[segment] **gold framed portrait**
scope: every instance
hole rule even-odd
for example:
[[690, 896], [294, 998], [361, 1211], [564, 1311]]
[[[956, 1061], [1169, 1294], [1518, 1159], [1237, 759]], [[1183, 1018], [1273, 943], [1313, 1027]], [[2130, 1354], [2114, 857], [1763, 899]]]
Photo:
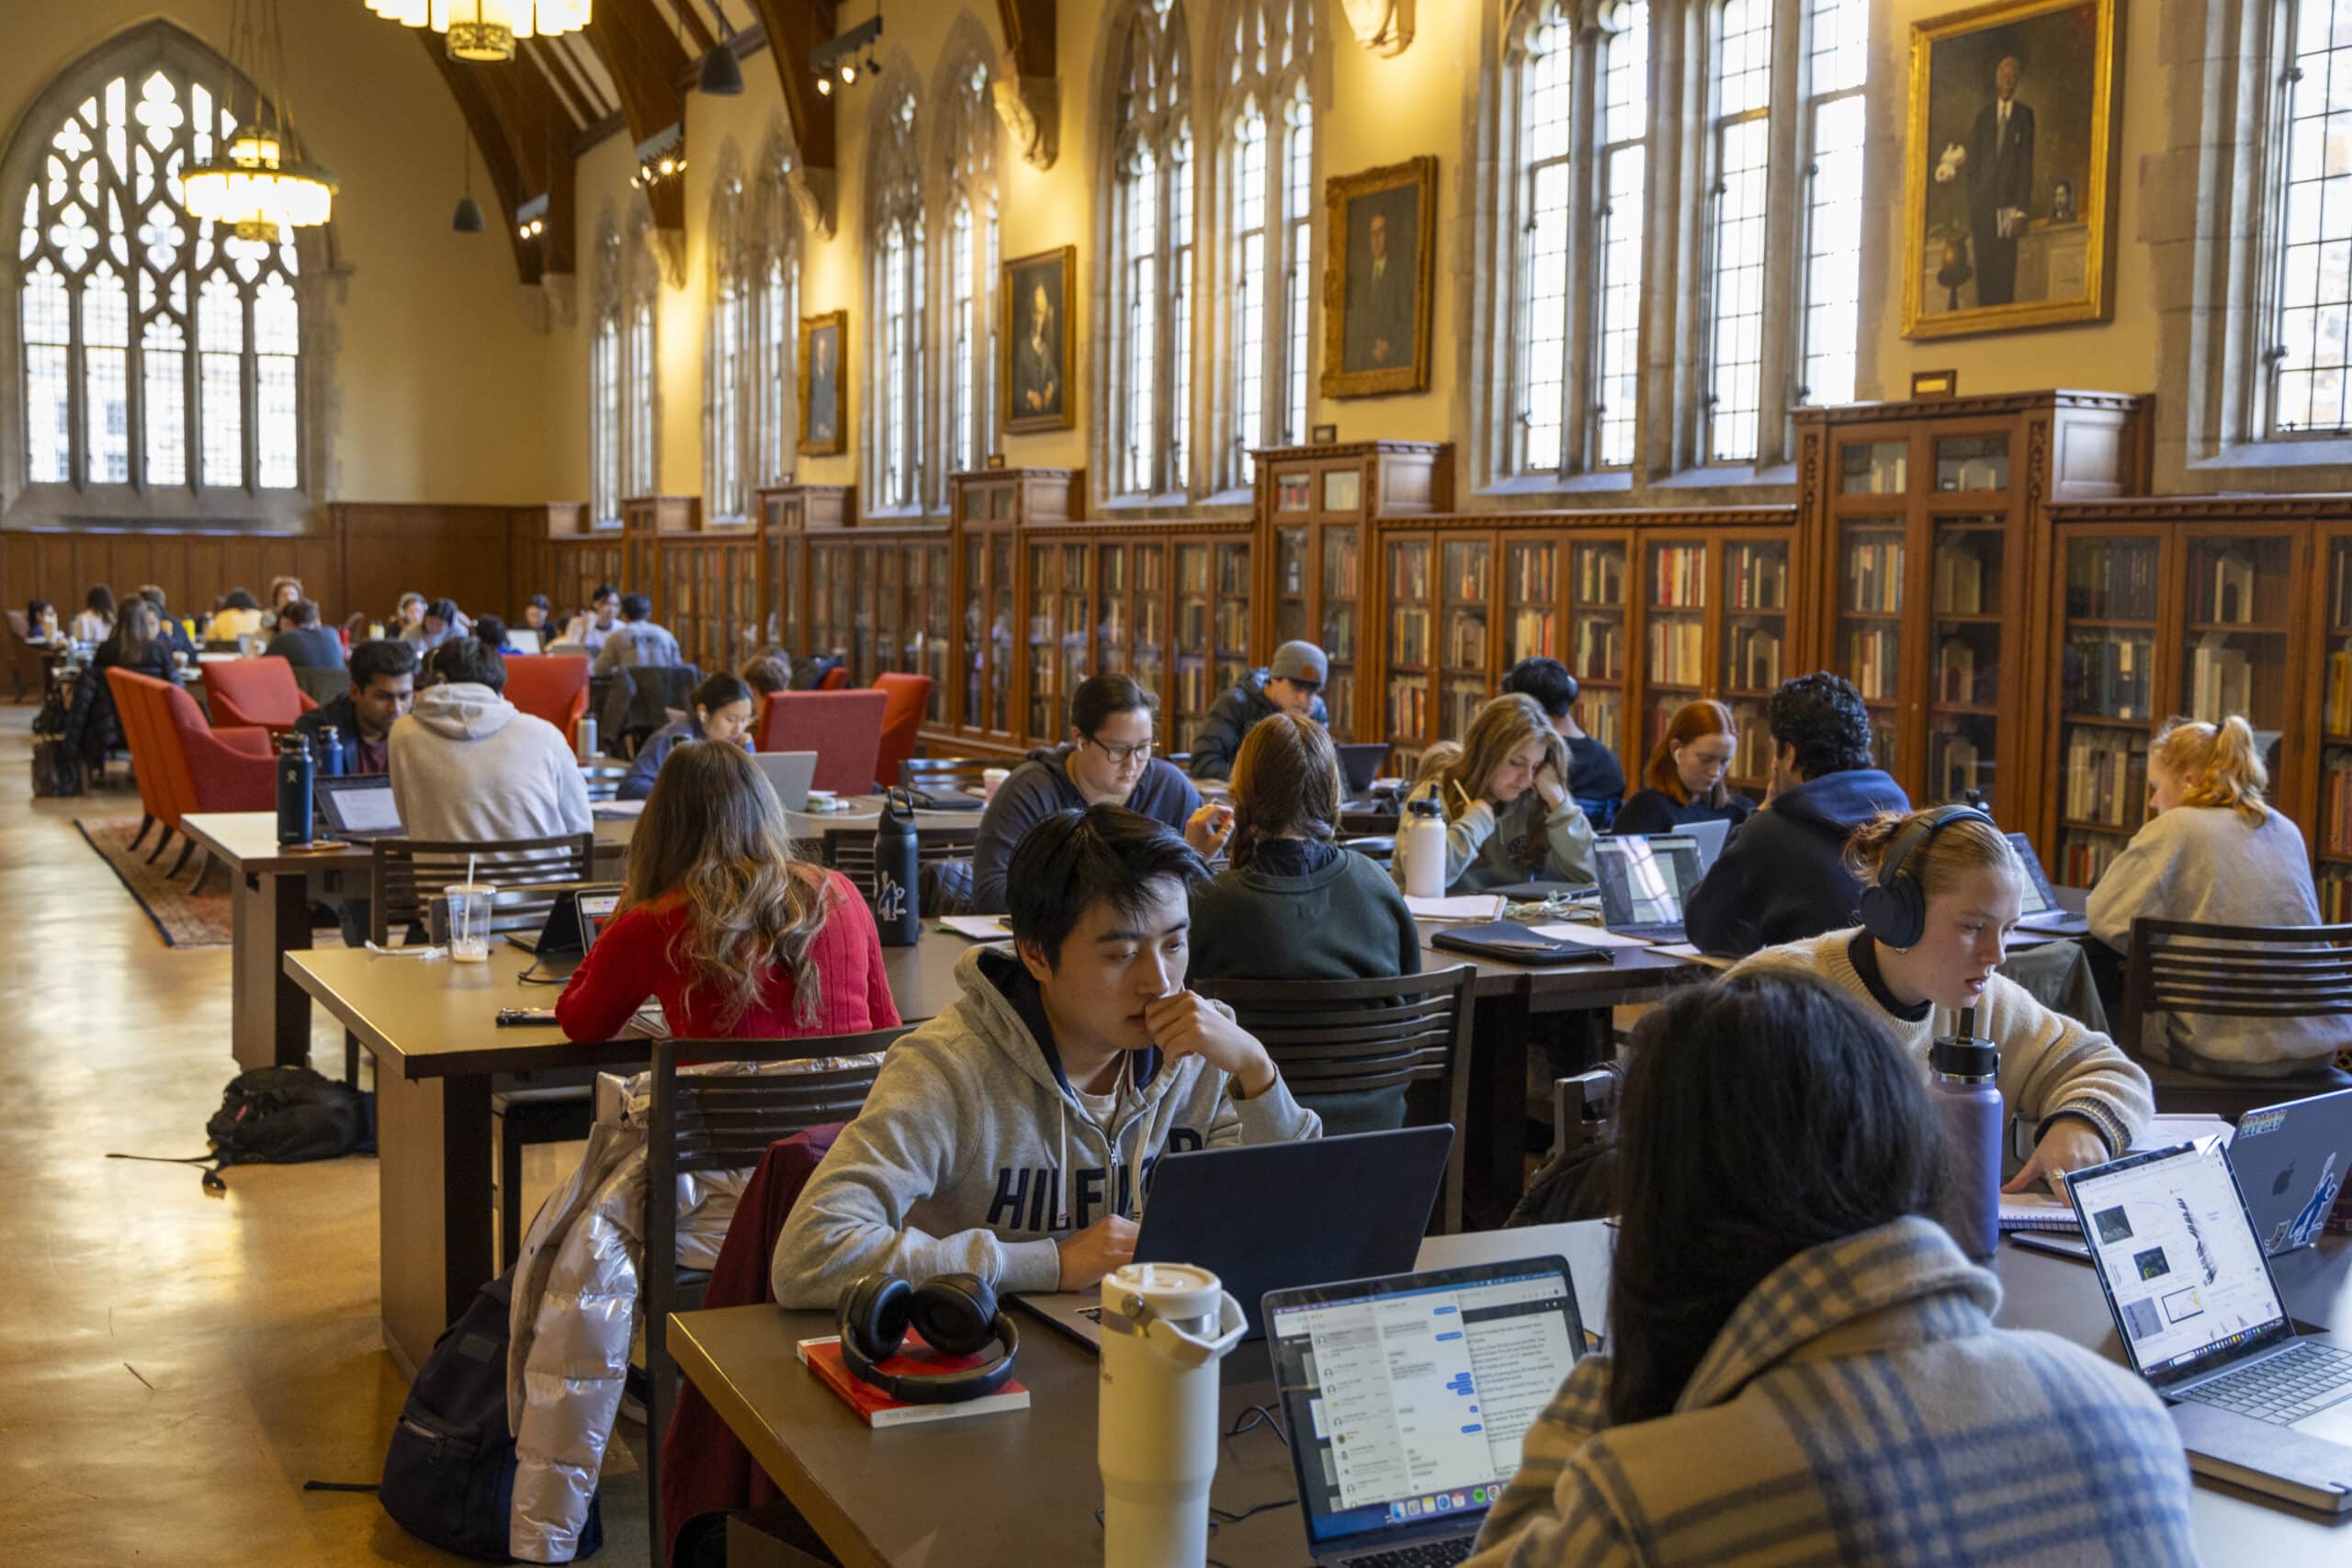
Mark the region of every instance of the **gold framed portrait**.
[[808, 456], [837, 455], [845, 451], [849, 412], [845, 352], [847, 310], [801, 318], [798, 324], [799, 453]]
[[1327, 263], [1324, 289], [1325, 339], [1320, 389], [1325, 397], [1340, 398], [1427, 390], [1429, 383], [1434, 255], [1437, 158], [1424, 154], [1410, 161], [1326, 180]]
[[1906, 150], [1903, 336], [1923, 340], [2112, 318], [2122, 0], [2005, 0], [1911, 26]]
[[1074, 427], [1076, 410], [1071, 395], [1075, 335], [1069, 312], [1074, 283], [1076, 246], [1066, 246], [1001, 263], [1001, 341], [1009, 345], [1000, 375], [1003, 430], [1013, 433]]

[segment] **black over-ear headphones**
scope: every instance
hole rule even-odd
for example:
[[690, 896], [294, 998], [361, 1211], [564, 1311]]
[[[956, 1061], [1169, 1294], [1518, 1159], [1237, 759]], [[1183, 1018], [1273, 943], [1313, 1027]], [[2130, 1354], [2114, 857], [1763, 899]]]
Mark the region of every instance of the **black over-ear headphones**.
[[1877, 941], [1895, 949], [1907, 949], [1917, 943], [1925, 933], [1925, 892], [1917, 874], [1905, 872], [1911, 855], [1922, 852], [1936, 834], [1953, 822], [1974, 819], [1994, 827], [1993, 819], [1980, 808], [1964, 805], [1950, 805], [1936, 809], [1900, 833], [1883, 858], [1874, 883], [1862, 890], [1859, 910], [1863, 928]]
[[[838, 1301], [837, 1318], [842, 1363], [852, 1375], [876, 1387], [896, 1400], [913, 1404], [953, 1403], [979, 1398], [996, 1392], [1011, 1378], [1018, 1350], [1018, 1331], [1009, 1315], [1000, 1312], [992, 1287], [977, 1274], [955, 1273], [934, 1277], [919, 1287], [887, 1274], [867, 1274], [850, 1284]], [[933, 1376], [903, 1377], [877, 1371], [877, 1364], [897, 1354], [910, 1325], [933, 1349], [944, 1355], [965, 1356], [978, 1353], [993, 1341], [1002, 1348], [1000, 1358], [978, 1369]]]

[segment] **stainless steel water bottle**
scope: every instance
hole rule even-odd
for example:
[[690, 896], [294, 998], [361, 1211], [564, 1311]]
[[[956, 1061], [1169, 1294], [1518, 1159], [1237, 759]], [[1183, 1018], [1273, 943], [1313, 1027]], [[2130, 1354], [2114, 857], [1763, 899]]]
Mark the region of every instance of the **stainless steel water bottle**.
[[1939, 1221], [1971, 1258], [1991, 1259], [1999, 1239], [1998, 1211], [2003, 1163], [2004, 1103], [1997, 1084], [1998, 1049], [1992, 1041], [1974, 1036], [1974, 1009], [1961, 1011], [1954, 1034], [1935, 1038], [1929, 1053], [1929, 1089], [1944, 1134], [1947, 1155], [1947, 1179]]
[[288, 731], [279, 737], [276, 769], [277, 835], [280, 845], [306, 845], [312, 840], [314, 764], [306, 738], [295, 731]]

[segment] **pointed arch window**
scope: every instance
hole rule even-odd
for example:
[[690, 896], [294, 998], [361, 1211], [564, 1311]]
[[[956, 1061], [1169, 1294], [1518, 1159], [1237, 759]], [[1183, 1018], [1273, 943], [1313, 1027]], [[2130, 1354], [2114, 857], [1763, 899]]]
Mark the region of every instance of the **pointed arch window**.
[[868, 229], [872, 261], [870, 355], [876, 395], [868, 399], [870, 491], [882, 508], [910, 509], [922, 506], [925, 494], [923, 439], [925, 234], [916, 104], [912, 92], [902, 85], [877, 100], [869, 148]]
[[622, 258], [622, 340], [620, 360], [622, 465], [621, 484], [624, 496], [650, 495], [658, 490], [658, 318], [659, 263], [654, 254], [651, 213], [640, 197], [631, 219], [629, 238]]
[[752, 423], [747, 413], [753, 399], [752, 363], [752, 260], [744, 235], [742, 187], [731, 142], [722, 149], [718, 176], [714, 186], [708, 231], [712, 275], [705, 358], [705, 507], [707, 514], [718, 519], [739, 519], [749, 515]]
[[621, 246], [618, 233], [608, 210], [596, 237], [590, 355], [590, 486], [592, 522], [598, 526], [619, 527], [622, 483], [621, 434]]
[[995, 159], [998, 122], [991, 104], [989, 67], [985, 58], [968, 58], [953, 67], [936, 147], [945, 189], [941, 267], [946, 313], [942, 337], [941, 425], [946, 449], [942, 472], [981, 468], [995, 446], [997, 419], [999, 229]]
[[751, 221], [752, 243], [746, 253], [752, 386], [752, 454], [747, 471], [758, 485], [777, 485], [795, 470], [797, 437], [797, 335], [799, 280], [798, 231], [787, 182], [792, 154], [776, 133], [763, 150]]
[[1194, 163], [1183, 54], [1185, 22], [1177, 0], [1128, 0], [1112, 118], [1112, 281], [1104, 385], [1110, 389], [1109, 455], [1117, 492], [1137, 495], [1185, 492], [1192, 485]]
[[1228, 448], [1222, 468], [1230, 484], [1247, 485], [1254, 476], [1250, 449], [1305, 441], [1310, 306], [1306, 280], [1311, 247], [1313, 178], [1312, 103], [1308, 89], [1317, 27], [1313, 0], [1234, 0], [1224, 40], [1227, 141], [1222, 149], [1230, 199], [1232, 302], [1231, 379], [1225, 400], [1229, 412]]

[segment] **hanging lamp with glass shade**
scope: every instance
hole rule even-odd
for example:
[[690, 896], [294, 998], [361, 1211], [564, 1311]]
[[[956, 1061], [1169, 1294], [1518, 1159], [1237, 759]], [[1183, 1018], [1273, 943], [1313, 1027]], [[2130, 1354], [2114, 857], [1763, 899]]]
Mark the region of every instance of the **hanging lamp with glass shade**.
[[282, 229], [315, 226], [327, 222], [338, 185], [330, 170], [300, 158], [288, 104], [277, 0], [232, 0], [227, 70], [218, 101], [226, 108], [235, 105], [238, 78], [250, 85], [253, 102], [224, 147], [217, 139], [208, 158], [182, 172], [181, 203], [190, 216], [230, 227], [239, 240], [276, 243]]
[[553, 36], [579, 30], [590, 20], [591, 0], [366, 0], [371, 11], [410, 28], [425, 28], [447, 36], [447, 52], [451, 59], [478, 62], [503, 62], [514, 58], [518, 39]]

